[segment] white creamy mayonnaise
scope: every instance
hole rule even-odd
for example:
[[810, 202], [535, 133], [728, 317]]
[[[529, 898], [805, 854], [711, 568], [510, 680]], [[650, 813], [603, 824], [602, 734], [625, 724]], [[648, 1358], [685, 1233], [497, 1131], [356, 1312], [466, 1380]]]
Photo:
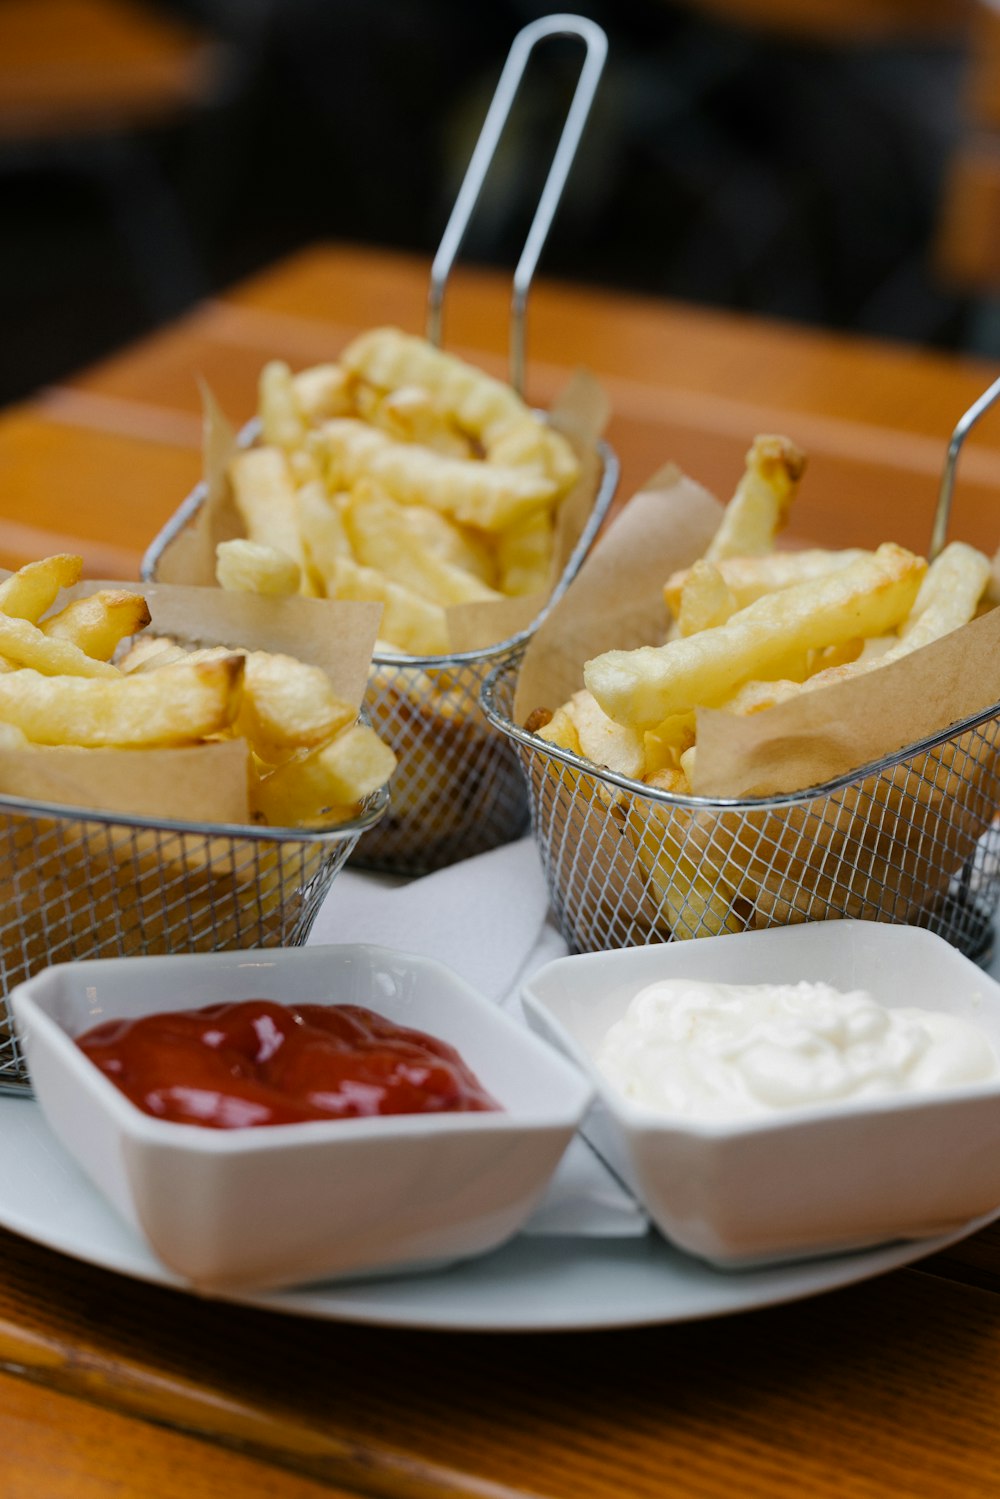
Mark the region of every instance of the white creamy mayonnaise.
[[669, 979], [652, 984], [635, 995], [624, 1017], [609, 1030], [596, 1059], [603, 1074], [631, 1101], [659, 1112], [706, 1119], [736, 1119], [788, 1109], [862, 1100], [899, 1093], [923, 1093], [985, 1082], [1000, 1076], [997, 1056], [987, 1036], [975, 1024], [948, 1013], [912, 1008], [887, 1009], [865, 991], [841, 992], [824, 983], [801, 982], [793, 985], [712, 984], [686, 979]]

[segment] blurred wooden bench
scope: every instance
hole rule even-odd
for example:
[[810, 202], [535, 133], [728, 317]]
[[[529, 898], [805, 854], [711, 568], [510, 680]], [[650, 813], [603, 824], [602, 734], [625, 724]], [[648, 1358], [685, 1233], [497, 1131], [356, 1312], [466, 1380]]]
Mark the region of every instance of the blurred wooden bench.
[[687, 0], [691, 7], [748, 28], [763, 29], [788, 36], [830, 42], [869, 42], [890, 38], [951, 33], [964, 23], [968, 8], [967, 0]]
[[138, 0], [0, 0], [0, 175], [57, 171], [90, 179], [97, 188], [123, 246], [139, 290], [154, 318], [169, 316], [209, 290], [183, 212], [150, 144], [149, 131], [180, 125], [214, 103], [226, 87], [227, 48], [216, 39]]
[[943, 199], [936, 249], [936, 262], [940, 275], [950, 284], [973, 295], [994, 296], [1000, 293], [1000, 10], [989, 0], [979, 0], [970, 31], [968, 73], [964, 99], [965, 131], [951, 162]]

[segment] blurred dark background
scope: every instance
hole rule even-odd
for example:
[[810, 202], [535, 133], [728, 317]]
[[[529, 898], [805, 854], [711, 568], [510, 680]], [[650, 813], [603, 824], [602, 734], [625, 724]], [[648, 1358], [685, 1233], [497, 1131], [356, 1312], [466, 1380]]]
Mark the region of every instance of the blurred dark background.
[[[61, 120], [17, 110], [17, 86], [0, 99], [0, 162], [6, 209], [0, 247], [0, 401], [9, 402], [69, 373], [299, 246], [327, 238], [371, 243], [433, 254], [511, 41], [518, 28], [553, 7], [510, 0], [143, 0], [156, 21], [194, 28], [193, 53], [180, 104], [157, 106], [152, 70], [131, 113], [123, 102], [95, 124], [82, 105]], [[949, 171], [969, 125], [967, 8], [956, 0], [922, 3], [894, 6], [895, 23], [870, 27], [841, 23], [760, 25], [736, 4], [647, 0], [589, 1], [576, 9], [602, 23], [610, 39], [609, 60], [583, 145], [541, 264], [544, 274], [1000, 358], [1000, 332], [990, 292], [942, 274], [938, 246]], [[464, 254], [469, 261], [514, 265], [579, 68], [573, 45], [551, 44], [536, 54]], [[90, 30], [93, 90], [109, 101], [129, 58], [103, 58], [100, 28]], [[30, 53], [22, 74], [59, 84], [58, 66]], [[27, 16], [26, 0], [0, 0], [0, 52], [4, 22]]]

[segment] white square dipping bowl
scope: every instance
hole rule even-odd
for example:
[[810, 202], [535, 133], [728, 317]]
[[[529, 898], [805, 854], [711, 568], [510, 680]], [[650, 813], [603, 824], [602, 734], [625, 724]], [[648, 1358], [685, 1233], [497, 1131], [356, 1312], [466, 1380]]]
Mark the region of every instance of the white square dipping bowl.
[[[10, 998], [38, 1102], [54, 1133], [98, 1188], [170, 1269], [202, 1290], [273, 1288], [328, 1278], [428, 1267], [491, 1250], [516, 1234], [541, 1197], [590, 1099], [590, 1087], [573, 1066], [439, 963], [372, 946], [349, 945], [91, 961], [53, 966], [13, 989]], [[398, 1023], [433, 1035], [453, 1045], [503, 1111], [384, 1116], [221, 1130], [160, 1120], [140, 1110], [89, 1060], [72, 1039], [103, 1020], [252, 999], [363, 1005]]]
[[644, 1204], [658, 1228], [673, 1244], [718, 1266], [732, 1268], [947, 1232], [1000, 1205], [1000, 1081], [932, 1094], [909, 1094], [781, 1112], [737, 1122], [709, 1122], [658, 1113], [629, 1101], [602, 1075], [594, 1060], [605, 1035], [638, 991], [659, 979], [680, 978], [744, 984], [824, 981], [841, 990], [866, 989], [888, 1008], [910, 1006], [953, 1012], [980, 1025], [1000, 1058], [1000, 986], [944, 940], [919, 928], [844, 920], [576, 956], [554, 961], [535, 974], [522, 991], [526, 1014], [532, 1026], [578, 1064], [591, 1080], [597, 1096], [581, 1130]]

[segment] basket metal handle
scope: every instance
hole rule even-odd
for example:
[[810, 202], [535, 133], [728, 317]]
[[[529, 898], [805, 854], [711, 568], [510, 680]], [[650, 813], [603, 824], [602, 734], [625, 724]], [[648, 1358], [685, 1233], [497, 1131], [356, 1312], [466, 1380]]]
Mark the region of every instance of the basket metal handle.
[[426, 336], [433, 345], [441, 345], [444, 292], [532, 51], [539, 42], [552, 36], [575, 36], [585, 44], [585, 54], [577, 85], [535, 214], [514, 274], [510, 334], [510, 382], [515, 391], [523, 396], [525, 373], [525, 321], [527, 298], [534, 272], [562, 194], [591, 107], [607, 54], [607, 36], [600, 26], [589, 19], [571, 14], [554, 14], [531, 23], [516, 34], [431, 268]]
[[955, 427], [950, 441], [942, 474], [928, 557], [933, 560], [946, 545], [958, 458], [966, 435], [987, 410], [1000, 398], [1000, 378], [998, 378], [963, 415]]

